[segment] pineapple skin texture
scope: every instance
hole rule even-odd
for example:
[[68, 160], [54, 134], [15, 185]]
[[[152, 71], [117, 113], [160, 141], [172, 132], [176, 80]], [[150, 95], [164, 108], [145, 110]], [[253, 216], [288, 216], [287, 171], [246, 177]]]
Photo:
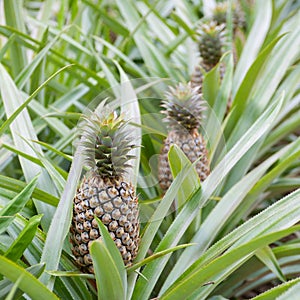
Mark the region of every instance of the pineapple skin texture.
[[193, 130], [191, 133], [187, 134], [187, 132], [180, 132], [172, 129], [169, 133], [165, 141], [160, 155], [159, 162], [159, 172], [158, 176], [161, 189], [162, 189], [165, 193], [170, 186], [173, 180], [172, 174], [168, 160], [168, 152], [172, 144], [176, 144], [184, 153], [192, 163], [196, 161], [199, 157], [201, 157], [195, 166], [198, 175], [201, 181], [204, 181], [210, 172], [208, 156], [206, 145], [205, 141], [203, 137], [197, 130]]
[[121, 254], [125, 265], [130, 265], [137, 254], [139, 243], [139, 232], [140, 228], [138, 214], [138, 199], [135, 194], [133, 186], [129, 183], [124, 182], [122, 178], [114, 179], [104, 178], [94, 173], [84, 178], [74, 198], [73, 215], [70, 231], [70, 237], [72, 252], [75, 257], [76, 262], [83, 272], [94, 273], [93, 263], [89, 252], [89, 248], [92, 241], [101, 239], [101, 237], [95, 217], [96, 215], [107, 228], [110, 234]]

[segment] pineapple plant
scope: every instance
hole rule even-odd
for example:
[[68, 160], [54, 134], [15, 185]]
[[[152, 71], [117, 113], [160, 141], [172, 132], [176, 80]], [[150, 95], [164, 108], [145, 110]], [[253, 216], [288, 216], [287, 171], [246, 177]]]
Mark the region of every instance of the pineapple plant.
[[86, 165], [91, 168], [88, 173], [83, 179], [77, 192], [74, 198], [73, 215], [70, 231], [71, 235], [72, 252], [76, 259], [76, 262], [84, 272], [94, 273], [93, 263], [89, 252], [90, 244], [97, 239], [101, 239], [101, 237], [95, 216], [99, 218], [106, 227], [120, 252], [124, 261], [125, 265], [130, 265], [136, 256], [138, 248], [139, 238], [138, 201], [134, 188], [131, 183], [124, 178], [124, 174], [130, 166], [127, 161], [134, 158], [128, 153], [134, 147], [133, 138], [126, 129], [126, 123], [121, 116], [117, 116], [116, 112], [112, 112], [106, 117], [102, 111], [100, 116], [95, 113], [88, 117], [82, 133], [83, 143], [82, 155], [84, 155]]
[[[200, 93], [202, 89], [203, 77], [205, 73], [210, 71], [218, 63], [220, 59], [223, 54], [224, 38], [224, 32], [225, 24], [218, 25], [215, 21], [210, 20], [202, 23], [199, 27], [197, 31], [198, 41], [198, 47], [200, 55], [200, 61], [196, 66], [192, 75], [191, 80], [192, 87], [198, 87]], [[220, 72], [222, 78], [224, 73], [224, 68], [222, 65]]]
[[165, 98], [162, 105], [164, 109], [163, 113], [166, 115], [165, 121], [167, 124], [169, 131], [167, 138], [165, 139], [159, 160], [159, 181], [161, 189], [165, 192], [168, 189], [172, 182], [172, 175], [168, 160], [168, 153], [171, 145], [174, 144], [178, 145], [191, 162], [195, 162], [198, 158], [199, 160], [196, 164], [196, 170], [201, 181], [205, 180], [209, 172], [209, 165], [208, 154], [205, 140], [198, 130], [201, 123], [201, 113], [204, 109], [204, 103], [201, 98], [201, 94], [198, 93], [198, 88], [192, 88], [191, 83], [186, 84], [180, 83], [175, 87], [169, 87], [169, 91], [165, 92]]

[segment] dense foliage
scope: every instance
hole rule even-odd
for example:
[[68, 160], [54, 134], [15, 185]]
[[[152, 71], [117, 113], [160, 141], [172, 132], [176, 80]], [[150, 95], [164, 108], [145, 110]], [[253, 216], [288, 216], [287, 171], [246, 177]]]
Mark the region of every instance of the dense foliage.
[[[198, 61], [199, 24], [211, 17], [215, 0], [140, 1], [106, 0], [16, 0], [0, 1], [0, 280], [0, 299], [152, 299], [249, 299], [294, 299], [300, 292], [300, 245], [299, 234], [300, 208], [300, 65], [300, 0], [239, 1], [244, 23], [236, 30], [235, 13], [227, 8], [224, 53], [219, 63], [204, 74], [201, 88], [206, 105], [200, 130], [207, 142], [211, 173], [201, 184], [194, 167], [177, 145], [171, 146], [168, 156], [174, 181], [164, 195], [158, 184], [158, 159], [167, 130], [161, 111], [161, 104], [169, 85], [190, 81]], [[99, 220], [99, 226], [103, 240], [93, 243], [90, 250], [95, 265], [95, 275], [81, 273], [74, 263], [69, 241], [69, 228], [71, 223], [72, 201], [85, 166], [78, 145], [78, 124], [83, 114], [87, 115], [108, 97], [129, 121], [128, 125], [141, 147], [135, 148], [136, 163], [127, 175], [137, 188], [140, 209], [141, 239], [138, 255], [133, 265], [125, 267], [117, 248]]]

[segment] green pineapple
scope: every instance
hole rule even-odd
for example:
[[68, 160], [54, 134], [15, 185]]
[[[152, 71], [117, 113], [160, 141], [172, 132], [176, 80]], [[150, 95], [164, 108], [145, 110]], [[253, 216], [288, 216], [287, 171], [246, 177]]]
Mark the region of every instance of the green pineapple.
[[203, 102], [197, 88], [192, 88], [190, 83], [186, 84], [179, 83], [175, 88], [170, 87], [169, 91], [166, 94], [166, 98], [163, 102], [164, 111], [163, 112], [167, 116], [165, 120], [168, 126], [169, 132], [163, 146], [161, 154], [159, 158], [159, 182], [161, 187], [164, 192], [168, 189], [172, 181], [172, 176], [168, 160], [168, 152], [172, 144], [178, 145], [189, 159], [191, 162], [195, 162], [200, 156], [200, 160], [196, 163], [196, 169], [201, 181], [205, 180], [209, 173], [209, 164], [208, 155], [204, 138], [198, 131], [201, 121], [201, 113], [204, 109]]
[[131, 183], [126, 180], [124, 175], [130, 166], [127, 162], [134, 157], [128, 154], [130, 150], [134, 148], [133, 139], [125, 128], [127, 123], [119, 116], [114, 112], [105, 117], [94, 114], [89, 118], [86, 119], [86, 125], [83, 131], [83, 153], [86, 165], [91, 169], [83, 179], [79, 188], [74, 198], [73, 217], [70, 232], [70, 239], [72, 246], [72, 252], [75, 257], [77, 263], [84, 272], [93, 273], [94, 271], [91, 257], [89, 253], [89, 246], [92, 241], [101, 238], [95, 217], [96, 215], [107, 228], [110, 234], [121, 254], [125, 265], [130, 265], [137, 254], [139, 239], [138, 201], [134, 188]]
[[[223, 54], [224, 38], [224, 24], [219, 25], [214, 21], [209, 21], [201, 24], [197, 31], [198, 37], [198, 46], [200, 54], [200, 60], [199, 64], [195, 68], [194, 72], [192, 75], [191, 81], [192, 87], [198, 87], [200, 92], [201, 92], [203, 80], [203, 74], [211, 70], [218, 63], [220, 59]], [[221, 77], [224, 72], [221, 69]]]

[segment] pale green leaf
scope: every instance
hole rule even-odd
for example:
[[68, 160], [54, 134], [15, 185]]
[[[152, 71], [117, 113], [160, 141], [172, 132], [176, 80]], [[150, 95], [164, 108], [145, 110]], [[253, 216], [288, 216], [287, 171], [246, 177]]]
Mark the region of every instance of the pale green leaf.
[[[135, 91], [133, 87], [131, 82], [126, 74], [119, 64], [115, 62], [117, 66], [120, 73], [120, 102], [121, 112], [124, 116], [125, 120], [127, 120], [131, 123], [128, 124], [129, 130], [134, 138], [134, 141], [137, 148], [130, 150], [129, 154], [136, 157], [129, 163], [133, 166], [126, 175], [129, 181], [136, 187], [140, 163], [141, 139], [142, 132], [140, 127], [141, 123], [141, 118], [138, 99]], [[132, 121], [135, 125], [131, 125]]]
[[[177, 206], [176, 208], [180, 210], [184, 204], [186, 200], [190, 197], [192, 193], [200, 187], [200, 179], [194, 167], [193, 167], [187, 175], [186, 179], [182, 183], [179, 190], [178, 195], [176, 199]], [[183, 168], [188, 167], [192, 165], [190, 161], [183, 152], [177, 145], [173, 144], [170, 148], [168, 155], [168, 159], [173, 178], [177, 176]]]
[[91, 244], [90, 251], [93, 261], [98, 292], [98, 299], [112, 299], [125, 300], [125, 293], [121, 278], [118, 269], [114, 260], [107, 246], [102, 241], [96, 240]]
[[2, 220], [1, 219], [0, 226], [0, 233], [4, 231], [7, 227], [13, 220], [13, 218], [9, 218], [9, 216], [14, 217], [14, 215], [21, 211], [26, 204], [29, 200], [36, 185], [38, 177], [36, 177], [32, 179], [32, 180], [23, 190], [8, 203], [5, 207], [0, 210], [0, 216]]
[[234, 264], [239, 260], [250, 255], [253, 255], [253, 252], [261, 247], [266, 245], [291, 233], [295, 231], [300, 229], [300, 226], [295, 226], [290, 228], [279, 231], [274, 233], [270, 233], [254, 239], [232, 250], [227, 252], [223, 255], [217, 258], [207, 265], [200, 268], [191, 273], [186, 276], [182, 276], [181, 280], [173, 284], [159, 299], [165, 300], [164, 299], [180, 300], [183, 298], [187, 298], [195, 292], [202, 285], [206, 282], [210, 280], [212, 276], [225, 269], [223, 267], [229, 267]]
[[122, 281], [122, 289], [124, 293], [124, 295], [126, 295], [127, 289], [127, 277], [125, 268], [123, 260], [119, 250], [108, 232], [107, 228], [104, 225], [98, 218], [96, 218], [99, 228], [103, 243], [109, 252], [116, 268], [117, 268], [118, 274]]
[[36, 215], [31, 218], [30, 218], [28, 222], [22, 231], [19, 235], [10, 246], [8, 250], [4, 253], [4, 256], [11, 260], [15, 261], [19, 259], [22, 255], [25, 250], [31, 242], [34, 237], [41, 220], [42, 216], [43, 215]]
[[285, 282], [286, 280], [284, 275], [276, 258], [272, 250], [269, 246], [266, 246], [256, 251], [255, 254], [259, 260], [263, 262], [282, 282]]
[[45, 286], [37, 279], [31, 274], [27, 271], [15, 263], [4, 257], [0, 255], [0, 273], [6, 277], [13, 282], [17, 282], [18, 278], [22, 276], [22, 280], [19, 283], [18, 287], [30, 297], [33, 299], [40, 299], [42, 294], [44, 300], [50, 300], [59, 299], [55, 294], [48, 290], [46, 286]]

